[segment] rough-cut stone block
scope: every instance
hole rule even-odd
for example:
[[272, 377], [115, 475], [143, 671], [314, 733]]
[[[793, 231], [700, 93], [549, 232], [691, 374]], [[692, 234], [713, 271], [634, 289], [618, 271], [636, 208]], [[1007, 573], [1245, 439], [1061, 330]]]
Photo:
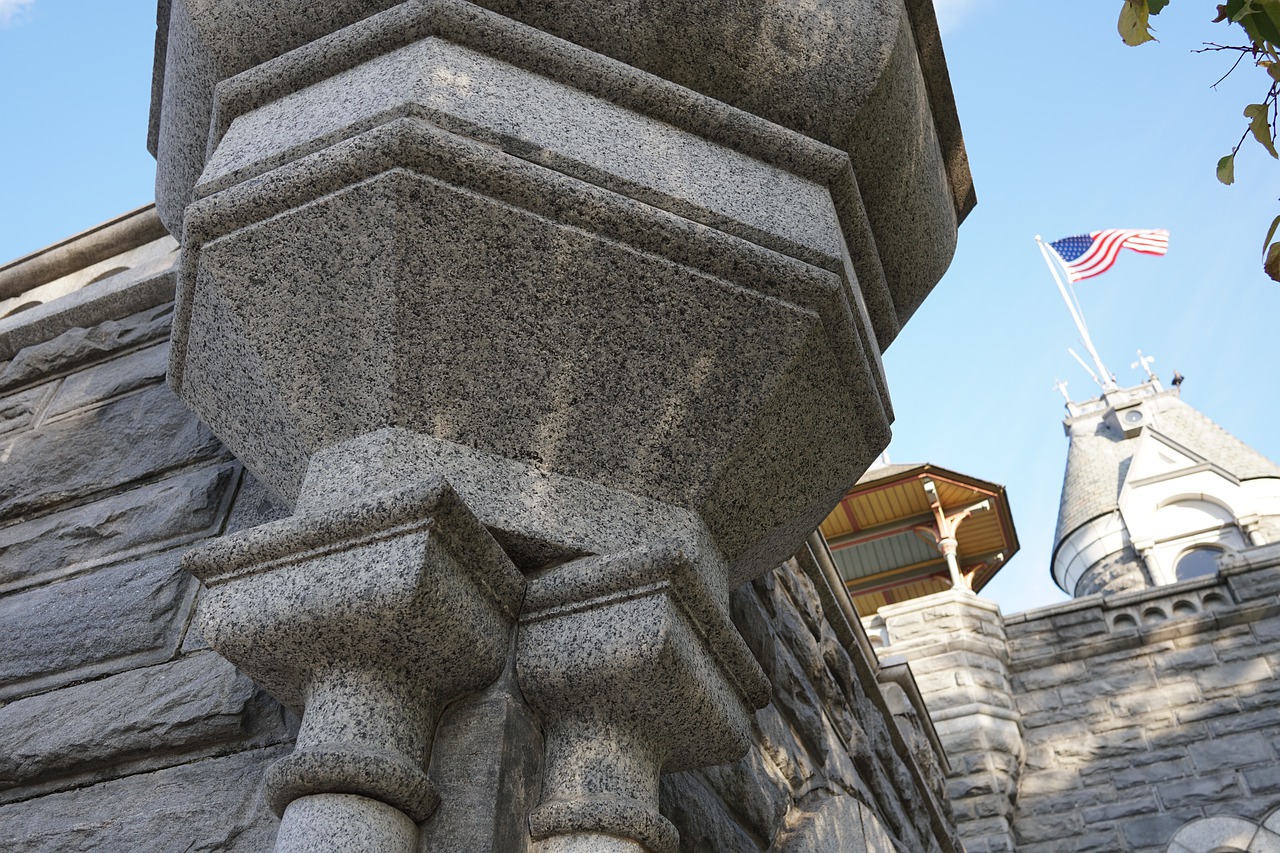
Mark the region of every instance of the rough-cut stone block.
[[1183, 824], [1200, 817], [1200, 812], [1193, 810], [1183, 810], [1175, 812], [1158, 813], [1125, 821], [1120, 827], [1124, 838], [1131, 848], [1152, 848], [1165, 845], [1173, 835]]
[[0, 398], [0, 433], [7, 433], [29, 427], [49, 396], [54, 386], [49, 384], [35, 387]]
[[812, 807], [791, 816], [787, 828], [780, 836], [774, 848], [778, 853], [819, 853], [823, 851], [864, 850], [870, 853], [890, 853], [894, 847], [881, 823], [870, 810], [853, 798], [845, 797], [828, 797], [820, 800]]
[[214, 532], [223, 515], [237, 469], [233, 465], [198, 470], [86, 504], [0, 529], [0, 590], [26, 585], [108, 558], [116, 560], [133, 551], [185, 541]]
[[222, 658], [204, 653], [15, 701], [0, 709], [0, 742], [9, 745], [0, 756], [0, 799], [30, 798], [32, 792], [95, 782], [188, 761], [191, 755], [234, 744], [260, 746], [285, 740], [290, 734], [283, 709]]
[[1274, 761], [1273, 738], [1264, 732], [1251, 732], [1221, 737], [1189, 745], [1188, 751], [1198, 771], [1202, 773], [1225, 769], [1238, 769], [1257, 763]]
[[46, 417], [51, 419], [78, 409], [85, 408], [136, 389], [163, 381], [167, 368], [169, 345], [160, 344], [77, 372], [67, 377], [62, 383]]
[[[1265, 729], [1280, 732], [1280, 706], [1275, 705], [1274, 701], [1254, 709], [1243, 709], [1240, 713], [1211, 720], [1207, 722], [1210, 735], [1216, 738], [1239, 732], [1254, 732]], [[1264, 731], [1260, 736], [1266, 736]]]
[[1206, 720], [1238, 714], [1241, 706], [1239, 699], [1234, 696], [1224, 696], [1219, 698], [1207, 699], [1176, 709], [1175, 716], [1179, 723], [1184, 725], [1197, 721]]
[[740, 760], [731, 764], [711, 766], [696, 772], [710, 789], [729, 809], [752, 836], [771, 844], [778, 831], [790, 804], [788, 791], [780, 773], [761, 751], [753, 748]]
[[0, 390], [35, 381], [41, 377], [66, 371], [81, 363], [129, 347], [164, 338], [168, 334], [171, 320], [172, 304], [142, 311], [119, 320], [110, 320], [91, 328], [73, 328], [50, 340], [27, 347], [19, 351], [0, 371]]
[[[397, 169], [209, 241], [194, 255], [189, 320], [179, 324], [189, 343], [175, 350], [170, 380], [244, 461], [284, 495], [297, 496], [311, 454], [327, 445], [391, 426], [698, 512], [731, 564], [786, 558], [847, 485], [846, 466], [879, 440], [874, 420], [856, 412], [853, 390], [871, 391], [870, 365], [856, 344], [838, 275], [757, 250], [719, 246], [714, 256], [739, 258], [733, 268], [705, 270], [671, 260], [682, 248], [724, 240], [709, 228], [673, 234], [658, 247], [633, 246], [618, 236], [568, 226], [566, 210], [529, 211], [540, 196], [564, 194], [563, 208], [600, 206], [596, 222], [649, 216], [641, 207], [612, 213], [604, 200], [574, 197], [576, 188], [535, 185], [513, 204], [431, 176]], [[470, 472], [449, 472], [482, 521], [495, 527], [509, 506], [462, 481]], [[418, 140], [420, 122], [395, 130], [432, 151], [451, 151], [447, 140]], [[618, 230], [632, 236], [668, 226], [636, 221]], [[819, 388], [839, 388], [816, 407], [802, 403]], [[510, 165], [478, 163], [471, 170], [505, 174]], [[217, 195], [196, 204], [221, 205]]]
[[1111, 781], [1118, 791], [1137, 785], [1143, 785], [1169, 779], [1180, 779], [1193, 775], [1193, 769], [1189, 760], [1185, 756], [1171, 759], [1133, 768], [1116, 773]]
[[10, 698], [24, 693], [165, 660], [174, 653], [186, 623], [195, 581], [178, 566], [180, 554], [171, 552], [136, 562], [112, 566], [12, 594], [0, 598], [0, 698]]
[[1135, 797], [1119, 802], [1084, 808], [1080, 813], [1087, 824], [1092, 824], [1151, 814], [1158, 811], [1158, 805], [1154, 797], [1148, 793], [1143, 793]]
[[1255, 794], [1273, 794], [1280, 791], [1280, 765], [1271, 765], [1247, 770], [1243, 773], [1245, 781], [1251, 791]]
[[731, 805], [706, 788], [695, 772], [664, 774], [660, 784], [661, 813], [680, 831], [680, 853], [758, 853], [762, 849], [743, 828], [728, 810]]
[[1151, 655], [1151, 662], [1158, 676], [1163, 679], [1170, 673], [1178, 673], [1216, 666], [1219, 662], [1213, 647], [1209, 645], [1199, 645]]
[[65, 418], [36, 430], [21, 433], [0, 445], [0, 454], [6, 460], [0, 471], [0, 514], [9, 519], [188, 463], [225, 453], [219, 441], [165, 386], [161, 385], [127, 396], [92, 411]]
[[[1161, 801], [1167, 809], [1198, 807], [1202, 808], [1211, 803], [1229, 802], [1238, 799], [1243, 793], [1234, 772], [1222, 772], [1211, 775], [1196, 777], [1177, 781], [1158, 784], [1157, 789]], [[1158, 776], [1150, 781], [1158, 782]]]
[[1265, 659], [1251, 659], [1200, 671], [1195, 674], [1196, 682], [1206, 691], [1238, 688], [1242, 685], [1273, 679], [1273, 672]]
[[1081, 781], [1078, 773], [1070, 770], [1050, 770], [1033, 773], [1027, 773], [1022, 777], [1019, 787], [1019, 795], [1030, 797], [1041, 795], [1051, 795], [1080, 787]]
[[118, 850], [133, 853], [197, 853], [261, 853], [272, 848], [277, 824], [259, 797], [259, 780], [265, 767], [288, 750], [267, 748], [146, 773], [0, 807], [0, 848], [9, 853], [95, 853]]
[[1075, 813], [1020, 818], [1016, 823], [1019, 841], [1031, 843], [1072, 837], [1080, 833], [1085, 827], [1083, 819]]
[[1053, 688], [1087, 679], [1090, 675], [1084, 663], [1079, 661], [1073, 661], [1016, 673], [1012, 681], [1020, 692]]

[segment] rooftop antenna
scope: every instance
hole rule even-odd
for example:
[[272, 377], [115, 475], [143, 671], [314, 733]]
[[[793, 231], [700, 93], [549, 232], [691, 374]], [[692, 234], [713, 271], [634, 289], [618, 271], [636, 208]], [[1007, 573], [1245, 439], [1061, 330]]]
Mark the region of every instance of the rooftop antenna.
[[[1068, 350], [1085, 368], [1105, 392], [1117, 387], [1113, 377], [1103, 364], [1093, 343], [1077, 301], [1073, 299], [1074, 289], [1068, 294], [1068, 285], [1064, 286], [1060, 272], [1066, 273], [1061, 257], [1036, 234], [1035, 240], [1061, 294], [1080, 335], [1081, 341], [1098, 371], [1091, 370], [1075, 352]], [[1070, 283], [1070, 275], [1066, 277]]]

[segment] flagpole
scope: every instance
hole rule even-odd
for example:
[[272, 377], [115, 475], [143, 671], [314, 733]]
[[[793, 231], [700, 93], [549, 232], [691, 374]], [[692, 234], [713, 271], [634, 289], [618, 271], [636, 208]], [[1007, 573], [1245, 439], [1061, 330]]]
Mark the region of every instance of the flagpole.
[[1073, 303], [1059, 275], [1059, 269], [1050, 256], [1057, 258], [1056, 252], [1046, 245], [1040, 236], [1036, 235], [1035, 240], [1077, 328], [1085, 347], [1098, 369], [1098, 374], [1101, 378], [1100, 383], [1104, 391], [1117, 387], [1110, 373], [1103, 364], [1094, 346], [1081, 313]]

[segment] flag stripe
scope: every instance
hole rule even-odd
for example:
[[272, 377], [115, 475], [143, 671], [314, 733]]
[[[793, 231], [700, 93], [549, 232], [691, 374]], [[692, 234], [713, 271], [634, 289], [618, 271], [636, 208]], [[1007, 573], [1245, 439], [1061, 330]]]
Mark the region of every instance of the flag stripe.
[[1121, 250], [1126, 248], [1140, 253], [1152, 255], [1165, 255], [1168, 245], [1168, 231], [1164, 229], [1106, 229], [1055, 241], [1049, 244], [1063, 261], [1069, 278], [1073, 282], [1099, 275], [1109, 269], [1115, 262]]

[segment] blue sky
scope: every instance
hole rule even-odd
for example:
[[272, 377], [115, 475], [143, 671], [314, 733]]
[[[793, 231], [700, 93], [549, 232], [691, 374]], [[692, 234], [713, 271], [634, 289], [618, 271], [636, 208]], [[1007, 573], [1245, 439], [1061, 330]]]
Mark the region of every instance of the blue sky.
[[[1127, 49], [1114, 32], [1119, 0], [1090, 0], [1069, 4], [941, 0], [938, 14], [980, 204], [963, 226], [953, 267], [885, 356], [897, 417], [890, 455], [894, 462], [927, 461], [1007, 485], [1023, 549], [985, 591], [1009, 613], [1064, 599], [1049, 577], [1048, 565], [1066, 447], [1054, 379], [1066, 379], [1076, 400], [1094, 395], [1091, 379], [1066, 355], [1076, 333], [1033, 242], [1109, 227], [1165, 227], [1172, 232], [1167, 258], [1125, 254], [1111, 272], [1078, 285], [1079, 296], [1103, 359], [1123, 385], [1140, 381], [1140, 372], [1129, 368], [1138, 349], [1156, 357], [1155, 369], [1166, 381], [1175, 367], [1187, 377], [1183, 398], [1273, 459], [1280, 459], [1273, 347], [1280, 311], [1280, 287], [1261, 274], [1259, 257], [1266, 226], [1280, 209], [1275, 182], [1279, 166], [1250, 142], [1237, 162], [1237, 186], [1220, 186], [1213, 167], [1244, 131], [1243, 105], [1263, 96], [1264, 84], [1246, 67], [1214, 90], [1210, 87], [1230, 66], [1224, 55], [1192, 55], [1201, 42], [1230, 38], [1230, 31], [1211, 22], [1213, 2], [1176, 0], [1154, 21], [1159, 43]], [[17, 257], [141, 205], [152, 198], [154, 163], [145, 150], [155, 14], [152, 0], [0, 0], [0, 260]]]

